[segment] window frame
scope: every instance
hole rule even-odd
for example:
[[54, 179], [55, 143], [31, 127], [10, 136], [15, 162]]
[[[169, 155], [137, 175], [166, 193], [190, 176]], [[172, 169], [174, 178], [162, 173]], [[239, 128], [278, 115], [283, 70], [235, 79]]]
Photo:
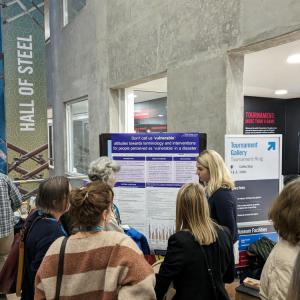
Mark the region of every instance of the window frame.
[[[73, 139], [73, 134], [74, 130], [73, 129], [72, 122], [75, 118], [72, 118], [72, 105], [76, 104], [77, 103], [86, 101], [89, 108], [89, 106], [88, 97], [84, 97], [76, 100], [72, 100], [65, 103], [66, 123], [66, 163], [67, 161], [66, 168], [66, 173], [72, 176], [80, 175], [86, 175], [86, 174], [78, 172], [74, 172], [74, 149], [72, 141]], [[87, 115], [88, 125], [89, 123], [89, 111], [87, 111]], [[89, 144], [88, 147], [89, 149]]]
[[48, 119], [48, 153], [48, 158], [49, 168], [54, 169], [54, 147], [53, 140], [54, 142], [53, 133], [53, 121], [52, 119]]
[[[70, 21], [69, 16], [69, 5], [68, 0], [62, 0], [62, 22], [63, 28], [69, 24], [74, 18], [73, 17]], [[86, 7], [87, 3], [86, 1], [85, 3], [80, 10], [78, 10], [76, 15]]]
[[69, 23], [68, 10], [68, 0], [62, 0], [62, 13], [63, 27], [64, 27]]

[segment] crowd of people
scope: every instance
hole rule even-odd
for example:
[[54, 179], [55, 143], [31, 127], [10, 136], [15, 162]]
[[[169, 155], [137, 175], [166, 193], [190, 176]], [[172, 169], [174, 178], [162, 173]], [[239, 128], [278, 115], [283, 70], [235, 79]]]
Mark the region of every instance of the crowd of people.
[[[196, 164], [196, 172], [199, 177], [199, 183], [186, 183], [178, 191], [176, 202], [176, 232], [169, 237], [166, 254], [157, 274], [146, 260], [139, 246], [124, 230], [121, 225], [120, 213], [114, 202], [113, 188], [120, 168], [116, 162], [106, 157], [101, 157], [90, 164], [88, 174], [90, 182], [78, 189], [72, 189], [68, 179], [62, 176], [51, 177], [40, 184], [36, 201], [36, 209], [31, 212], [26, 221], [29, 226], [25, 241], [25, 250], [21, 299], [25, 300], [38, 299], [78, 299], [163, 300], [171, 285], [176, 291], [174, 300], [204, 299], [209, 300], [230, 300], [224, 284], [233, 282], [235, 274], [235, 265], [238, 261], [237, 201], [233, 193], [234, 182], [221, 156], [214, 150], [205, 150], [198, 156]], [[300, 300], [299, 282], [300, 272], [300, 181], [294, 180], [287, 184], [274, 202], [269, 215], [279, 236], [279, 241], [272, 251], [264, 267], [261, 278], [261, 298], [267, 300]], [[6, 175], [0, 174], [0, 272], [14, 239], [14, 221], [13, 212], [21, 206], [22, 199], [18, 190]], [[4, 295], [0, 295], [0, 299], [6, 299]]]

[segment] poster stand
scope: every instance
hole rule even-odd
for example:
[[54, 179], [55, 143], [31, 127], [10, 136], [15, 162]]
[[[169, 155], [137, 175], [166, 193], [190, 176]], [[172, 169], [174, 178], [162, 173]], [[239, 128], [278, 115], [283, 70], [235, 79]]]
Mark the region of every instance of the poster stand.
[[122, 224], [130, 225], [144, 234], [148, 239], [151, 249], [165, 250], [169, 236], [175, 232], [176, 197], [179, 189], [184, 183], [191, 182], [198, 182], [198, 177], [196, 174], [196, 159], [200, 152], [206, 149], [206, 134], [200, 133], [154, 133], [120, 134], [101, 134], [99, 138], [100, 146], [100, 156], [108, 156], [117, 161], [121, 168], [120, 172], [117, 175], [117, 181], [114, 188], [115, 196], [114, 201], [119, 208], [121, 214]]

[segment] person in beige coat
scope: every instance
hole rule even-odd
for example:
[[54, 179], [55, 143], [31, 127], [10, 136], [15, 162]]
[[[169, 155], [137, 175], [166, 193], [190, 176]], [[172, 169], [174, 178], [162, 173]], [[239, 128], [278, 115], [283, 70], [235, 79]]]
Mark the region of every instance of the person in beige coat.
[[273, 249], [268, 258], [263, 269], [260, 282], [261, 282], [260, 295], [262, 300], [286, 300], [287, 295], [296, 259], [300, 249], [300, 180], [295, 180], [286, 185], [280, 194], [274, 202], [269, 214], [270, 219], [272, 220], [275, 228], [279, 235], [279, 241]]
[[293, 273], [291, 282], [289, 287], [288, 296], [286, 300], [300, 300], [300, 284], [299, 286], [300, 278], [300, 252], [299, 252], [295, 265]]

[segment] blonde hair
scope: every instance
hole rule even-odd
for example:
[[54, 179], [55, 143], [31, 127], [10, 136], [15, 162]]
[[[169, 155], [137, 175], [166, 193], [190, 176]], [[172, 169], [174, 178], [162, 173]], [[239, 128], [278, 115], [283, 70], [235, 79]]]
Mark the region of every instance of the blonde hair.
[[226, 166], [224, 161], [220, 154], [213, 150], [205, 150], [198, 156], [197, 161], [200, 165], [209, 170], [210, 174], [210, 178], [207, 184], [206, 189], [207, 194], [209, 197], [217, 190], [222, 187], [224, 188], [233, 189], [234, 187], [234, 182], [227, 167]]
[[215, 229], [216, 224], [212, 220], [209, 215], [209, 209], [207, 200], [205, 194], [204, 189], [197, 183], [189, 183], [182, 186], [177, 195], [176, 208], [176, 231], [189, 230], [200, 244], [204, 245], [208, 245], [214, 242], [217, 237], [217, 233]]

